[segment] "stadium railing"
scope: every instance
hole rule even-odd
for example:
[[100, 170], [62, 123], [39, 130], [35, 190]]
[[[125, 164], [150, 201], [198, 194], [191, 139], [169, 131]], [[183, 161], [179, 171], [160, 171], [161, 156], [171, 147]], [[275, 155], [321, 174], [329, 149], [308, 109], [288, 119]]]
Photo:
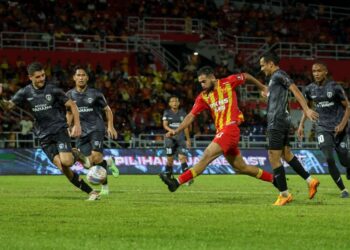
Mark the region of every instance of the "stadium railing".
[[[165, 148], [164, 138], [164, 134], [147, 134], [140, 134], [136, 137], [131, 137], [129, 141], [123, 140], [114, 140], [109, 138], [105, 138], [104, 146], [108, 148]], [[20, 132], [2, 132], [0, 135], [0, 148], [35, 148], [39, 147], [39, 143], [33, 132], [24, 135]], [[239, 146], [244, 149], [257, 148], [266, 148], [267, 143], [267, 139], [265, 135], [241, 135]], [[205, 135], [195, 135], [192, 139], [192, 147], [197, 148], [204, 148], [208, 146], [216, 134], [207, 134]], [[318, 144], [314, 141], [308, 141], [298, 142], [296, 135], [291, 135], [290, 138], [291, 146], [294, 148], [303, 148], [316, 149]], [[74, 140], [73, 145], [74, 147]]]
[[47, 33], [10, 32], [0, 32], [0, 48], [21, 48], [33, 50], [69, 51], [79, 51], [102, 52], [138, 52], [140, 48], [149, 49], [152, 54], [167, 68], [172, 68], [176, 70], [180, 70], [180, 63], [178, 59], [161, 45], [160, 39], [159, 35], [140, 34], [131, 36], [108, 36], [102, 37], [94, 35], [66, 34], [58, 36], [52, 36]]
[[[178, 69], [179, 62], [176, 56], [172, 55], [162, 47], [160, 36], [156, 34], [140, 34], [129, 36], [109, 36], [103, 37], [92, 35], [66, 34], [58, 37], [51, 36], [47, 33], [17, 32], [0, 32], [0, 48], [18, 48], [48, 50], [90, 51], [103, 52], [137, 52], [141, 47], [150, 49], [158, 57], [162, 57], [165, 62]], [[348, 44], [320, 44], [285, 42], [276, 43], [270, 46], [266, 43], [267, 37], [254, 37], [236, 36], [228, 35], [224, 32], [216, 32], [216, 36], [210, 38], [216, 41], [218, 46], [225, 49], [225, 44], [229, 44], [230, 54], [233, 50], [236, 54], [240, 52], [244, 53], [245, 57], [252, 60], [268, 50], [275, 49], [281, 56], [290, 58], [295, 57], [325, 58], [336, 59], [350, 59], [350, 50]], [[201, 25], [208, 25], [203, 22]]]

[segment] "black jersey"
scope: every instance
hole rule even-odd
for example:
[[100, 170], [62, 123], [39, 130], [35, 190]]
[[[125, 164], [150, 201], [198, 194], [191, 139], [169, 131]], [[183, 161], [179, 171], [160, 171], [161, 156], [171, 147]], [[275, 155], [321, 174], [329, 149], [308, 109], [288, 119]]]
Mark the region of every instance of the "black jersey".
[[[168, 126], [172, 129], [177, 129], [183, 120], [186, 115], [185, 111], [181, 109], [176, 112], [170, 109], [168, 109], [164, 111], [163, 117], [163, 121], [168, 121]], [[184, 140], [185, 138], [183, 130], [181, 133], [180, 133], [175, 137], [173, 138], [177, 139]]]
[[279, 69], [272, 74], [268, 86], [268, 94], [267, 117], [267, 124], [268, 122], [267, 129], [269, 130], [273, 129], [278, 130], [284, 130], [289, 128], [291, 119], [288, 110], [288, 101], [289, 87], [293, 82], [291, 78], [284, 71]]
[[345, 100], [346, 96], [344, 90], [340, 85], [333, 81], [327, 81], [324, 85], [320, 86], [318, 84], [314, 83], [309, 84], [305, 89], [305, 95], [307, 99], [314, 102], [316, 111], [319, 115], [319, 118], [316, 123], [316, 131], [334, 131], [336, 126], [340, 123], [345, 113], [345, 109], [341, 102]]
[[83, 92], [79, 92], [74, 88], [67, 92], [67, 96], [73, 100], [76, 104], [78, 108], [82, 130], [82, 137], [95, 131], [105, 132], [105, 124], [103, 118], [103, 110], [107, 105], [106, 99], [103, 94], [99, 91], [93, 88], [87, 87]]
[[32, 84], [30, 84], [16, 92], [16, 94], [12, 97], [11, 101], [18, 106], [23, 107], [29, 104], [31, 108], [32, 113], [35, 119], [35, 133], [39, 138], [43, 138], [48, 135], [55, 134], [61, 129], [67, 127], [67, 124], [65, 114], [65, 104], [69, 99], [65, 94], [63, 90], [52, 84], [47, 83], [40, 89], [34, 88]]

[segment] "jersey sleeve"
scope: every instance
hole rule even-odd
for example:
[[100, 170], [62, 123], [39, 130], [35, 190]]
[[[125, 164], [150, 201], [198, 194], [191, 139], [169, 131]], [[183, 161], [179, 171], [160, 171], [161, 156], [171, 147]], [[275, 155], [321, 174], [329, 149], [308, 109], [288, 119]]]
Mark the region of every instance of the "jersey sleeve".
[[63, 90], [57, 87], [54, 87], [53, 90], [53, 94], [55, 98], [56, 98], [58, 102], [65, 104], [69, 99], [68, 97]]
[[15, 104], [17, 105], [15, 106], [21, 106], [19, 107], [23, 106], [23, 105], [25, 101], [25, 89], [23, 88], [19, 90], [15, 93], [15, 94], [11, 99], [11, 101]]
[[195, 116], [196, 116], [204, 110], [209, 109], [210, 109], [208, 105], [203, 99], [202, 95], [200, 94], [196, 99], [194, 104], [190, 113], [191, 113]]
[[168, 119], [168, 112], [166, 109], [163, 114], [162, 120], [165, 121], [169, 120]]
[[98, 106], [102, 107], [103, 108], [104, 108], [108, 105], [106, 100], [104, 96], [101, 92], [98, 92], [96, 101]]
[[246, 79], [245, 78], [244, 74], [242, 73], [238, 74], [231, 75], [225, 78], [221, 79], [220, 78], [220, 82], [225, 83], [223, 82], [227, 82], [233, 87], [231, 88], [235, 88], [240, 85], [244, 84]]
[[334, 86], [335, 90], [335, 94], [337, 98], [341, 101], [343, 101], [347, 99], [345, 92], [343, 88], [340, 84], [337, 84]]
[[308, 86], [306, 86], [304, 90], [304, 95], [307, 100], [311, 101], [312, 99], [310, 95], [310, 85]]
[[286, 74], [283, 74], [279, 75], [280, 79], [279, 79], [282, 85], [288, 89], [289, 89], [289, 87], [293, 84], [293, 80], [290, 77], [290, 76], [285, 73]]

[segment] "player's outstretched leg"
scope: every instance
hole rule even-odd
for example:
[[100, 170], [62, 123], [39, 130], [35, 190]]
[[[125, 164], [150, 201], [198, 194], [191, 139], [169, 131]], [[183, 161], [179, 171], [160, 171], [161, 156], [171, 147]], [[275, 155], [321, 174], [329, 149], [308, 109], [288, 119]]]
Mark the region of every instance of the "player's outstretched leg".
[[112, 156], [110, 157], [106, 160], [106, 162], [108, 167], [111, 171], [113, 176], [116, 177], [118, 177], [120, 173], [119, 170], [116, 165]]
[[333, 180], [338, 187], [341, 192], [340, 195], [341, 198], [347, 198], [349, 197], [349, 193], [344, 184], [339, 171], [336, 165], [335, 160], [333, 156], [333, 148], [329, 147], [322, 147], [321, 150], [325, 156], [328, 165], [328, 169], [331, 176]]
[[72, 151], [74, 157], [74, 161], [78, 161], [82, 164], [84, 168], [88, 169], [92, 166], [90, 162], [89, 158], [82, 153], [76, 148], [73, 148]]
[[320, 183], [318, 179], [310, 175], [310, 173], [305, 170], [301, 163], [298, 159], [292, 152], [289, 146], [285, 146], [282, 155], [283, 153], [283, 158], [293, 169], [293, 170], [307, 182], [309, 190], [309, 199], [313, 199], [316, 193], [317, 193], [317, 189]]
[[56, 155], [54, 158], [53, 163], [60, 169], [61, 169], [64, 174], [72, 184], [84, 192], [88, 194], [89, 194], [89, 196], [88, 200], [90, 201], [95, 200], [99, 200], [100, 196], [98, 192], [94, 190], [81, 178], [80, 178], [78, 174], [74, 172], [69, 168], [74, 164], [73, 157], [69, 152], [65, 152], [67, 153], [60, 153], [60, 155]]
[[[105, 181], [101, 184], [101, 189], [100, 194], [103, 195], [109, 195], [108, 177], [108, 176], [107, 174], [107, 177]], [[100, 163], [96, 163], [96, 165], [102, 166], [106, 171], [108, 171], [107, 168], [107, 164], [106, 160], [102, 160]], [[102, 159], [102, 156], [101, 157]]]
[[176, 179], [172, 177], [170, 179], [164, 172], [159, 175], [161, 179], [168, 187], [169, 191], [174, 192], [178, 189], [179, 186], [186, 183], [190, 181], [202, 173], [208, 165], [211, 162], [215, 159], [222, 154], [222, 150], [220, 146], [216, 143], [212, 142], [206, 149], [203, 154], [202, 157], [197, 164], [194, 165], [194, 166], [183, 173]]
[[[188, 164], [187, 166], [187, 160], [186, 162], [187, 158], [183, 155], [179, 155], [180, 161], [181, 161], [181, 165], [182, 173], [185, 173], [189, 168]], [[193, 184], [194, 180], [193, 179], [189, 181], [185, 184], [189, 186]]]

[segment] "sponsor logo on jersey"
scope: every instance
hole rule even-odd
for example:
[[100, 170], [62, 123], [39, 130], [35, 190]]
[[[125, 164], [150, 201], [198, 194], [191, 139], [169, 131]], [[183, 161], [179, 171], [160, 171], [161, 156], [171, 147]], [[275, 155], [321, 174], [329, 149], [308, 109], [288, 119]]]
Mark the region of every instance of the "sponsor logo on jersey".
[[51, 105], [43, 104], [37, 104], [39, 105], [35, 105], [32, 109], [33, 112], [38, 112], [47, 110], [52, 109], [52, 106]]
[[92, 112], [93, 112], [94, 109], [89, 107], [83, 106], [82, 107], [78, 107], [78, 109], [79, 113]]
[[334, 102], [324, 101], [320, 102], [315, 106], [323, 108], [326, 107], [334, 106]]
[[213, 109], [214, 109], [215, 112], [217, 112], [225, 110], [225, 103], [226, 105], [229, 101], [228, 98], [224, 98], [226, 99], [220, 100], [218, 101], [210, 104], [210, 108]]

